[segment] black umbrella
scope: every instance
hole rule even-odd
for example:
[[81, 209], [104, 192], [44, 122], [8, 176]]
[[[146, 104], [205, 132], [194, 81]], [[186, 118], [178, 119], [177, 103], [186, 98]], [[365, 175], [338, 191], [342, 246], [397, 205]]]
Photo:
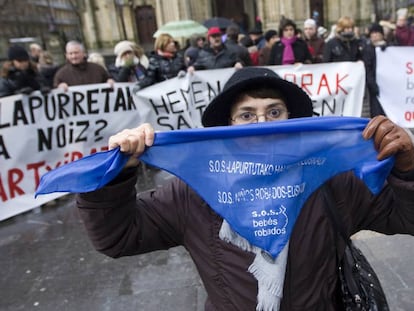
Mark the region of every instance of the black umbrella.
[[203, 25], [208, 28], [214, 27], [218, 27], [221, 29], [225, 29], [230, 25], [235, 24], [231, 20], [223, 17], [214, 17], [209, 19], [208, 19], [203, 22]]

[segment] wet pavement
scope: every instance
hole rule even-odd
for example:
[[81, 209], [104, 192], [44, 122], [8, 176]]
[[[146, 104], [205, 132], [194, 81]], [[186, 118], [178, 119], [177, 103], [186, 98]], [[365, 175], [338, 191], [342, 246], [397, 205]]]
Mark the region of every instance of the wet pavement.
[[[153, 311], [166, 310], [199, 311], [204, 310], [205, 292], [194, 265], [185, 250], [181, 247], [138, 256], [115, 259], [109, 258], [95, 251], [87, 237], [74, 204], [74, 195], [68, 195], [55, 202], [0, 223], [0, 310], [5, 311], [30, 310], [53, 311], [60, 310], [93, 311], [114, 310], [133, 311], [140, 310]], [[402, 235], [386, 236], [370, 232], [362, 232], [355, 236], [357, 245], [362, 249], [376, 270], [385, 290], [392, 311], [414, 311], [414, 238]], [[154, 176], [154, 170], [145, 170], [143, 175], [145, 182], [137, 186], [140, 190], [156, 187], [167, 176], [159, 173]]]

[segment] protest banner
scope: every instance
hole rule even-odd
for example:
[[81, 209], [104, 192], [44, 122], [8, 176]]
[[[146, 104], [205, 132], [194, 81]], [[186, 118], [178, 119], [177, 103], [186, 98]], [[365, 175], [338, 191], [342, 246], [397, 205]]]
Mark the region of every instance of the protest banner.
[[92, 153], [106, 149], [108, 136], [124, 128], [136, 125], [135, 117], [137, 113], [136, 104], [132, 102], [130, 94], [130, 87], [120, 84], [113, 89], [109, 88], [107, 84], [95, 84], [70, 88], [69, 92], [65, 93], [55, 90], [46, 96], [37, 91], [30, 96], [18, 95], [0, 98], [0, 207], [0, 220], [31, 209], [62, 195], [52, 195], [40, 198], [34, 200], [34, 192], [37, 186], [41, 175], [48, 171], [61, 165], [75, 160]]
[[[149, 122], [158, 130], [166, 130], [201, 127], [201, 116], [208, 103], [220, 92], [228, 78], [233, 74], [234, 68], [216, 70], [196, 71], [192, 76], [181, 79], [181, 83], [177, 85], [177, 80], [173, 79], [162, 83], [158, 88], [151, 87], [134, 93], [135, 101], [140, 103], [140, 123]], [[314, 115], [319, 116], [327, 116], [331, 115], [342, 116], [360, 116], [362, 112], [363, 98], [365, 86], [365, 69], [362, 62], [343, 62], [338, 63], [286, 66], [268, 66], [283, 78], [300, 86], [312, 98], [314, 106]]]
[[[206, 106], [220, 91], [235, 69], [225, 69], [198, 71], [193, 75], [168, 80], [138, 91], [133, 91], [134, 84], [117, 84], [113, 90], [106, 84], [100, 84], [71, 87], [67, 93], [55, 90], [46, 96], [36, 92], [29, 96], [21, 95], [0, 98], [0, 221], [36, 207], [63, 194], [53, 194], [34, 198], [34, 194], [40, 178], [44, 173], [59, 166], [96, 152], [106, 150], [109, 136], [125, 128], [130, 128], [144, 122], [149, 122], [158, 130], [164, 131], [169, 130], [201, 127], [201, 116]], [[310, 95], [314, 103], [314, 114], [323, 116], [328, 115], [361, 116], [362, 102], [365, 85], [365, 73], [363, 64], [359, 62], [292, 66], [277, 66], [269, 67], [277, 72], [281, 77], [298, 84]]]
[[400, 126], [408, 128], [414, 128], [414, 63], [413, 59], [414, 47], [388, 47], [384, 51], [379, 48], [376, 49], [376, 78], [379, 89], [379, 100], [387, 117]]

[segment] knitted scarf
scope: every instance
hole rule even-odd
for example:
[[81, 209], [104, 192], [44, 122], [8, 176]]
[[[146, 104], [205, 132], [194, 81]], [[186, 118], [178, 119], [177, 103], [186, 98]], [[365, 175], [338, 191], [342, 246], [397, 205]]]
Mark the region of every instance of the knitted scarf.
[[292, 46], [292, 45], [295, 41], [296, 43], [297, 37], [295, 36], [291, 38], [288, 38], [282, 37], [281, 40], [285, 47], [283, 52], [282, 63], [283, 65], [288, 64], [294, 64], [295, 62], [295, 58]]
[[253, 245], [244, 238], [234, 232], [226, 220], [223, 221], [219, 234], [221, 239], [234, 245], [246, 251], [252, 252], [256, 255], [253, 263], [249, 266], [248, 270], [255, 277], [258, 282], [258, 290], [256, 311], [278, 311], [280, 308], [280, 303], [283, 296], [283, 288], [287, 262], [289, 243], [288, 243], [274, 260], [268, 253]]

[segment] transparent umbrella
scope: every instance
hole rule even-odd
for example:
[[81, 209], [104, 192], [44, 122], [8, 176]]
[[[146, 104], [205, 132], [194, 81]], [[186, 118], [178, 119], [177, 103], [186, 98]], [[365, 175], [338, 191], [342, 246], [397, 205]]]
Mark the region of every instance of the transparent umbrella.
[[175, 21], [169, 22], [160, 27], [153, 35], [154, 38], [157, 38], [161, 34], [165, 33], [170, 34], [173, 38], [184, 37], [189, 37], [194, 34], [205, 34], [208, 29], [204, 26], [196, 21], [190, 20], [183, 20], [181, 21]]

